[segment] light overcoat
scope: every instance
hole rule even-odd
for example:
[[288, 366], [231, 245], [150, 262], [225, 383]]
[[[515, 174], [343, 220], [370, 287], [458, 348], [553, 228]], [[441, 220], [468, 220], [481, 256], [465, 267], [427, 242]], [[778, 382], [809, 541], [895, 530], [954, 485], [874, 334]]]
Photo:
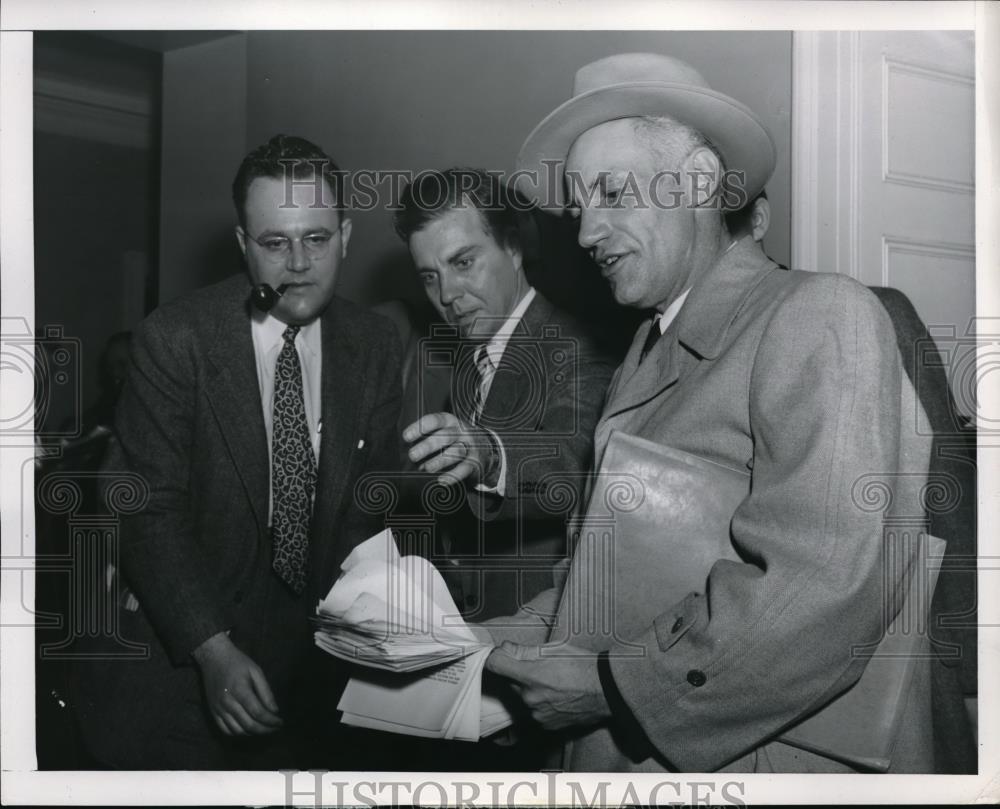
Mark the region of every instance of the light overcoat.
[[[646, 737], [638, 755], [625, 752], [619, 723], [582, 733], [565, 747], [563, 767], [579, 771], [851, 771], [845, 764], [774, 741], [778, 735], [855, 683], [865, 664], [851, 649], [878, 641], [895, 609], [913, 559], [913, 545], [902, 545], [892, 524], [923, 519], [918, 495], [926, 478], [930, 439], [915, 429], [919, 406], [900, 362], [892, 324], [873, 293], [847, 276], [783, 270], [744, 238], [695, 283], [677, 319], [643, 363], [637, 361], [649, 327], [643, 327], [612, 382], [594, 440], [597, 469], [612, 431], [620, 430], [751, 474], [750, 491], [732, 516], [731, 541], [743, 561], [716, 563], [703, 590], [675, 601], [647, 587], [634, 598], [665, 600], [651, 626], [627, 640], [648, 650], [644, 656], [610, 654], [614, 681]], [[928, 663], [921, 661], [908, 692], [890, 771], [933, 772]]]

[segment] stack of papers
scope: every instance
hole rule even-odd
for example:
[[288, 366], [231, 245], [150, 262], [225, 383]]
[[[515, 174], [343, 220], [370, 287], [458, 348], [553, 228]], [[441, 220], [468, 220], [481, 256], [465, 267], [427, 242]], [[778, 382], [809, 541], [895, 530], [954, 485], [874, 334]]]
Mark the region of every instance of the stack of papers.
[[357, 547], [342, 564], [342, 574], [317, 609], [315, 641], [327, 653], [370, 669], [352, 676], [339, 703], [345, 724], [428, 737], [475, 741], [511, 724], [511, 715], [495, 695], [482, 692], [482, 671], [492, 646], [477, 639], [462, 618], [438, 570], [426, 559], [415, 556], [401, 557], [388, 528]]

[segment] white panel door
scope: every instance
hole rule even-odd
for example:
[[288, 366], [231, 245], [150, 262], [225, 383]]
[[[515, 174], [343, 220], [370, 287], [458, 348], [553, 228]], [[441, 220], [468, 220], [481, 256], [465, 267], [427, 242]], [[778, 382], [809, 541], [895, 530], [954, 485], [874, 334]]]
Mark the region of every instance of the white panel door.
[[[868, 32], [796, 33], [793, 122], [793, 267], [848, 273], [866, 285], [895, 287], [906, 294], [944, 352], [950, 352], [969, 332], [975, 310], [974, 189], [974, 42], [972, 32]], [[970, 397], [956, 388], [959, 408], [968, 412]]]

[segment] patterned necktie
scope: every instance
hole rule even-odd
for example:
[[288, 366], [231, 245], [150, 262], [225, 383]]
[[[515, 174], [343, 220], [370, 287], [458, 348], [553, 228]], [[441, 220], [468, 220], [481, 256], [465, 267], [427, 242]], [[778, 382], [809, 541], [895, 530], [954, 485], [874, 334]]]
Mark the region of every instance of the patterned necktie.
[[301, 593], [305, 585], [310, 515], [316, 482], [316, 463], [305, 413], [301, 367], [294, 341], [300, 327], [290, 325], [282, 334], [284, 342], [276, 363], [273, 405], [272, 458], [272, 487], [273, 499], [272, 514], [273, 568], [295, 593]]
[[492, 378], [493, 364], [485, 343], [477, 348], [474, 357], [479, 376], [474, 399], [474, 423], [478, 424], [481, 419], [485, 403], [487, 389]]
[[660, 316], [655, 316], [652, 321], [650, 329], [640, 353], [639, 364], [642, 363], [653, 349], [662, 336], [660, 328]]

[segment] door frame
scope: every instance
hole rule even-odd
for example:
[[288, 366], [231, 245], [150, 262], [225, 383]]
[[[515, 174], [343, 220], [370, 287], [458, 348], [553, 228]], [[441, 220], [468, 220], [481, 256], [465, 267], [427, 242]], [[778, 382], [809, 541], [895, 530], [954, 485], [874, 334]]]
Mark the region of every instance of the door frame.
[[860, 89], [861, 32], [794, 31], [792, 46], [792, 99], [791, 168], [792, 176], [790, 246], [792, 268], [816, 271], [838, 271], [859, 279], [861, 94]]

